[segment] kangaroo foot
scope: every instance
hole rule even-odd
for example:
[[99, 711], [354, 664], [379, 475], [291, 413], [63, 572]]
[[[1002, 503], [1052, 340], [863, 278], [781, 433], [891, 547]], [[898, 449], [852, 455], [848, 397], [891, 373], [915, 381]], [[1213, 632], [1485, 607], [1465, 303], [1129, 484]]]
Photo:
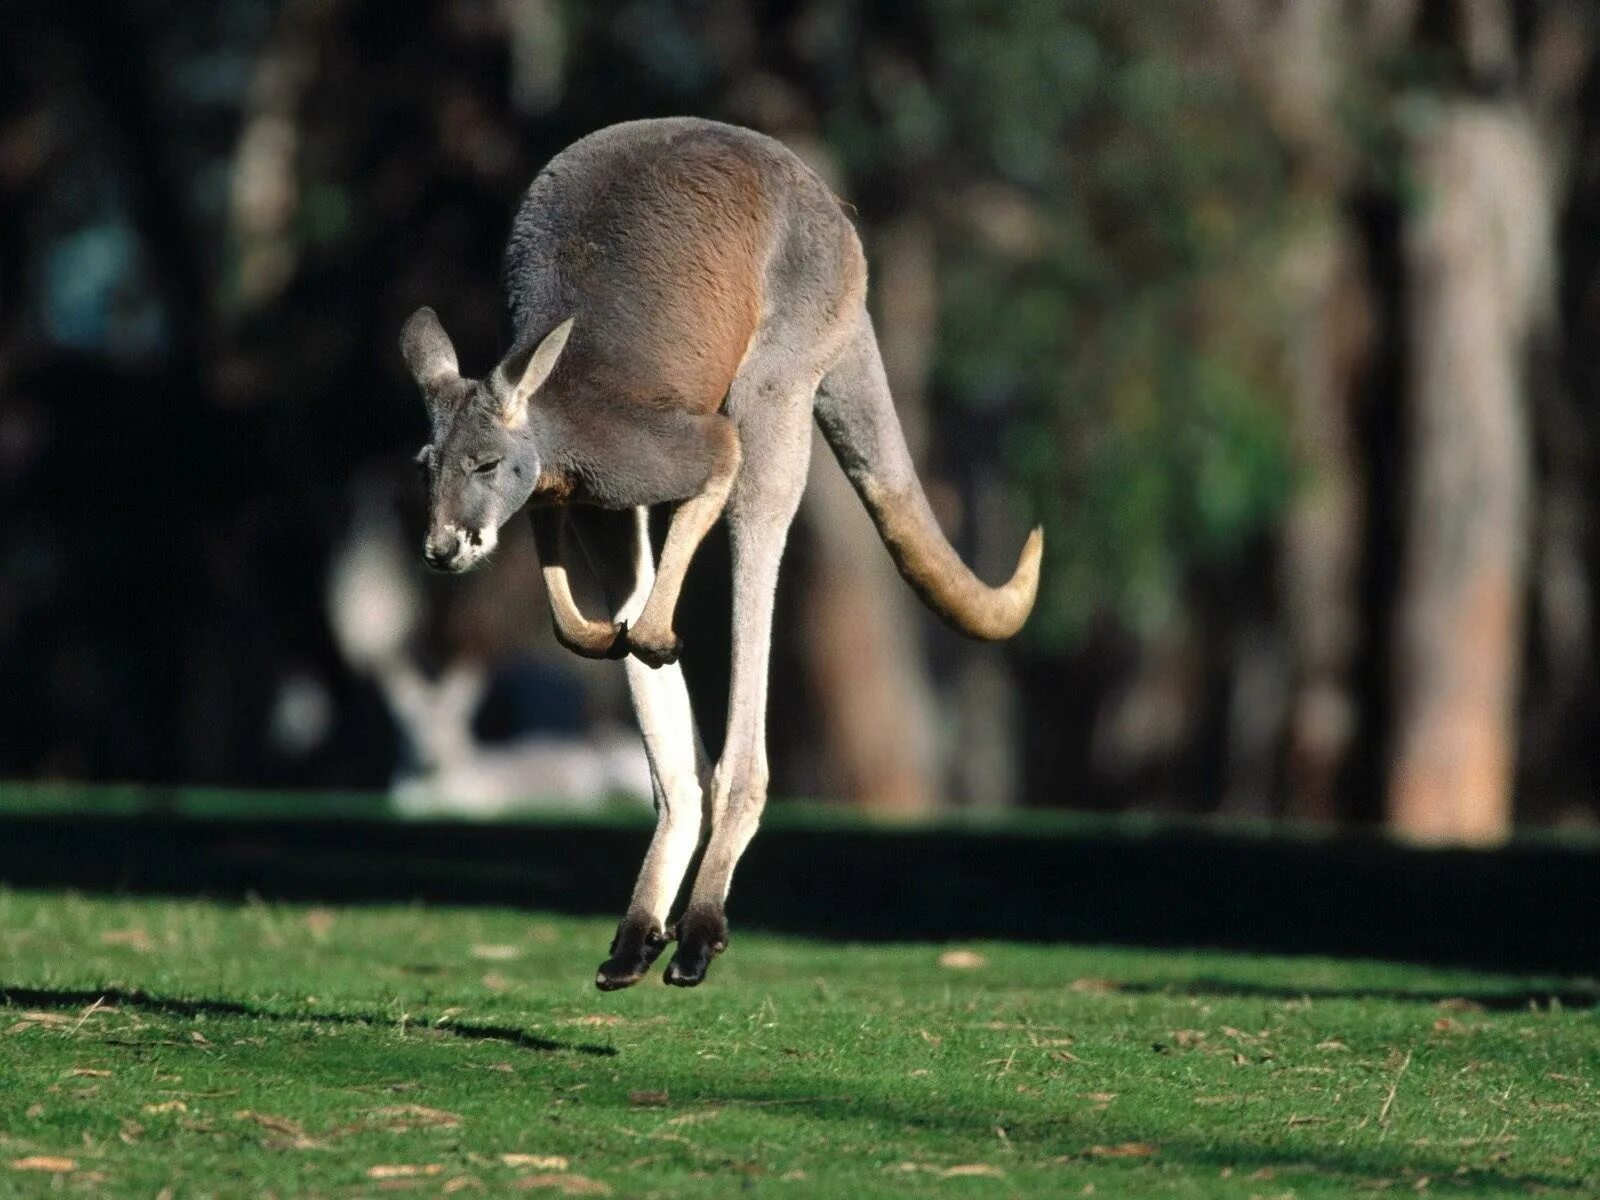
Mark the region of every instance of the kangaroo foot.
[[596, 987], [603, 991], [619, 990], [637, 983], [648, 971], [671, 938], [658, 922], [647, 916], [628, 915], [620, 924], [610, 948], [610, 957], [600, 966], [596, 978]]
[[715, 909], [688, 909], [678, 924], [678, 947], [665, 972], [664, 981], [668, 986], [695, 987], [703, 981], [712, 958], [725, 950], [728, 943], [728, 927], [723, 910], [719, 906]]

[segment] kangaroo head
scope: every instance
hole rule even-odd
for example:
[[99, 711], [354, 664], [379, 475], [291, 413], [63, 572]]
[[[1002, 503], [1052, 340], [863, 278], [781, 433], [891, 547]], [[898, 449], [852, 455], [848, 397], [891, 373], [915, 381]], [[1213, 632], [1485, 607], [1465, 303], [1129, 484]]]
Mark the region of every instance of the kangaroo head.
[[530, 401], [555, 369], [574, 323], [569, 317], [536, 343], [512, 352], [484, 381], [462, 377], [454, 348], [432, 308], [423, 307], [408, 320], [399, 339], [403, 355], [425, 398], [432, 426], [432, 438], [417, 456], [430, 490], [430, 520], [423, 556], [433, 568], [451, 572], [466, 571], [494, 550], [499, 528], [523, 506], [535, 487], [541, 471], [536, 422], [530, 419]]

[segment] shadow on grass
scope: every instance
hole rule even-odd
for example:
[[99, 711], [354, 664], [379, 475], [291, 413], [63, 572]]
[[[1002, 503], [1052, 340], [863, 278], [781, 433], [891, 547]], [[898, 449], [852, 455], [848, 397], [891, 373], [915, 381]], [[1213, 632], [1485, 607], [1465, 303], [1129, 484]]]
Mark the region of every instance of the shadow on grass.
[[[789, 823], [775, 814], [742, 864], [732, 915], [738, 928], [856, 941], [974, 939], [1205, 948], [1363, 958], [1579, 975], [1594, 971], [1592, 913], [1600, 910], [1600, 853], [1591, 845], [1528, 841], [1492, 851], [1419, 849], [1368, 836], [1329, 838], [1265, 837], [1241, 829], [1010, 823], [989, 828], [875, 828]], [[637, 823], [489, 824], [285, 817], [187, 817], [146, 810], [136, 813], [0, 812], [0, 881], [13, 886], [119, 893], [330, 902], [408, 902], [505, 905], [566, 913], [614, 916], [629, 893], [651, 832]]]
[[[1557, 1194], [1594, 1197], [1592, 1173], [1565, 1173], [1485, 1159], [1502, 1154], [1500, 1141], [1391, 1140], [1383, 1126], [1350, 1124], [1336, 1143], [1285, 1139], [1286, 1112], [1257, 1123], [1258, 1142], [1219, 1133], [1214, 1137], [1196, 1136], [1193, 1127], [1173, 1132], [1141, 1122], [1136, 1116], [1089, 1121], [1076, 1114], [1010, 1119], [986, 1103], [969, 1104], [966, 1115], [888, 1095], [784, 1096], [765, 1091], [713, 1088], [672, 1094], [672, 1107], [689, 1110], [723, 1107], [790, 1113], [801, 1119], [847, 1123], [855, 1130], [877, 1126], [934, 1132], [946, 1138], [939, 1153], [948, 1156], [976, 1153], [984, 1160], [997, 1123], [1005, 1129], [1007, 1153], [1017, 1153], [1008, 1171], [1079, 1167], [1123, 1173], [1133, 1180], [1141, 1170], [1180, 1168], [1199, 1176], [1205, 1172], [1241, 1181], [1254, 1194], [1286, 1195], [1305, 1174], [1346, 1187], [1349, 1196], [1390, 1190], [1423, 1191], [1434, 1180], [1453, 1195]], [[1364, 1128], [1370, 1145], [1351, 1144]], [[973, 1141], [969, 1147], [953, 1140], [964, 1135]]]
[[1281, 1001], [1309, 1000], [1378, 1000], [1423, 1004], [1459, 1003], [1491, 1012], [1544, 1011], [1561, 1008], [1584, 1010], [1600, 1007], [1600, 988], [1582, 988], [1510, 990], [1436, 990], [1274, 986], [1212, 978], [1201, 978], [1175, 982], [1119, 982], [1117, 991], [1143, 995], [1201, 996], [1231, 998], [1258, 998]]
[[[0, 1005], [46, 1011], [53, 1010], [81, 1011], [95, 1005], [122, 1008], [177, 1017], [222, 1016], [275, 1021], [370, 1026], [375, 1027], [393, 1023], [386, 1019], [366, 1014], [331, 1012], [284, 1013], [231, 1001], [208, 999], [193, 1000], [153, 996], [140, 990], [111, 987], [103, 989], [77, 990], [19, 988], [0, 985]], [[542, 1037], [514, 1027], [449, 1022], [429, 1029], [468, 1040], [494, 1040], [537, 1052], [564, 1052], [606, 1057], [617, 1055], [614, 1047], [588, 1043], [570, 1043]]]

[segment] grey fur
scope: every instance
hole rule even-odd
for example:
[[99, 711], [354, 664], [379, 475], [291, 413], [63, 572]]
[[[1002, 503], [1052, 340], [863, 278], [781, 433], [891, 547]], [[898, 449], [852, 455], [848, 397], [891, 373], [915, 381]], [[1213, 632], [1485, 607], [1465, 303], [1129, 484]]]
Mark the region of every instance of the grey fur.
[[[616, 125], [582, 139], [553, 159], [530, 187], [513, 225], [502, 274], [512, 351], [485, 384], [459, 377], [448, 338], [427, 309], [408, 322], [401, 344], [433, 414], [429, 559], [460, 570], [483, 555], [446, 543], [457, 536], [493, 544], [493, 528], [530, 500], [559, 639], [582, 655], [627, 657], [628, 679], [655, 777], [659, 827], [598, 985], [608, 989], [636, 983], [675, 933], [679, 943], [666, 982], [697, 985], [728, 938], [723, 908], [735, 867], [759, 822], [769, 784], [765, 728], [774, 595], [781, 558], [806, 479], [813, 412], [907, 579], [941, 616], [972, 637], [1009, 637], [1033, 605], [1041, 545], [1035, 530], [1009, 583], [992, 589], [971, 576], [939, 531], [911, 467], [865, 308], [866, 272], [858, 237], [828, 189], [794, 154], [763, 134], [706, 121], [678, 118]], [[725, 749], [709, 780], [680, 673], [672, 617], [682, 579], [706, 530], [726, 512], [735, 572], [732, 682]], [[570, 527], [609, 595], [610, 619], [594, 621], [577, 611], [566, 579]], [[659, 571], [653, 566], [642, 514], [649, 505], [675, 504]], [[666, 923], [698, 838], [706, 851], [677, 930]], [[538, 348], [564, 327], [571, 335], [548, 356]], [[498, 460], [485, 476], [470, 468]]]

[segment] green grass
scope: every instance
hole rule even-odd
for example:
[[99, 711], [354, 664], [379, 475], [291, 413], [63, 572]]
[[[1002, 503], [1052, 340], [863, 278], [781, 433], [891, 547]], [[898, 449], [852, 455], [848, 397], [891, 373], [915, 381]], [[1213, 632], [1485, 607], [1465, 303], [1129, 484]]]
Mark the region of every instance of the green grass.
[[[645, 1196], [850, 1196], [1345, 1197], [1364, 1193], [1600, 1196], [1600, 1020], [1572, 983], [1356, 962], [973, 943], [953, 963], [937, 945], [841, 946], [741, 933], [702, 989], [683, 993], [652, 981], [607, 997], [590, 985], [610, 924], [496, 910], [307, 907], [117, 900], [0, 891], [0, 1195], [247, 1196], [509, 1193]], [[1527, 1002], [1566, 989], [1567, 1006]]]

